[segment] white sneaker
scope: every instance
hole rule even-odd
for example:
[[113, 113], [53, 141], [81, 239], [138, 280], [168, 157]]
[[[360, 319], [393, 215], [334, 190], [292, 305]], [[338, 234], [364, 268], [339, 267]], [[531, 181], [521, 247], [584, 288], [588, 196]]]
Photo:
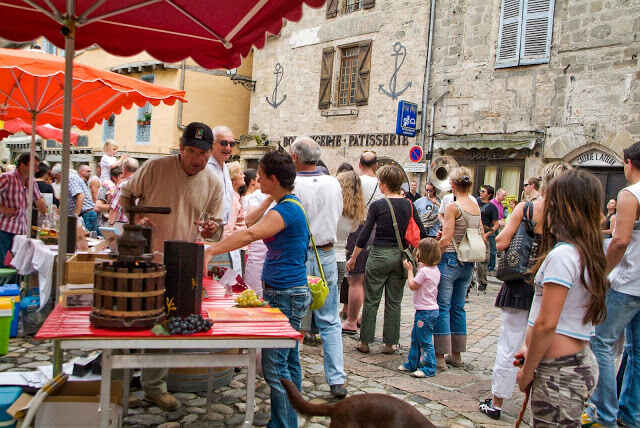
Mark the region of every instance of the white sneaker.
[[424, 372], [421, 370], [419, 369], [411, 373], [411, 376], [418, 378], [425, 378], [426, 376]]
[[405, 364], [402, 364], [396, 368], [400, 371], [404, 372], [408, 372], [409, 370], [403, 365]]

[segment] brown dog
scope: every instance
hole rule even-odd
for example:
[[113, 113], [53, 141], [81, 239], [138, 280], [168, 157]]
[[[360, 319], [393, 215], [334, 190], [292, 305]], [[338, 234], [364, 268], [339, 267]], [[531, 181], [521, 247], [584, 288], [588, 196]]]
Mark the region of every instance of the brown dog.
[[354, 395], [332, 404], [313, 404], [305, 400], [294, 384], [286, 379], [280, 379], [282, 384], [286, 391], [290, 401], [295, 410], [307, 416], [328, 416], [332, 419], [328, 428], [437, 428], [426, 419], [419, 411], [409, 404], [395, 397], [383, 394], [364, 394]]

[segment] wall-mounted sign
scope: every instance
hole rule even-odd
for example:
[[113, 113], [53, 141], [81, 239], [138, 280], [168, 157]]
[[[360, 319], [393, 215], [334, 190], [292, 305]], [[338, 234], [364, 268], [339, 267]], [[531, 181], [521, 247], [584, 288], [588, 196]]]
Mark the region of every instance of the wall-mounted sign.
[[424, 163], [405, 163], [403, 166], [405, 172], [410, 173], [424, 173], [426, 170], [426, 164]]
[[399, 101], [396, 124], [396, 134], [415, 137], [416, 133], [417, 112], [418, 108], [417, 104], [405, 101]]
[[571, 162], [573, 166], [586, 167], [622, 167], [623, 165], [617, 158], [612, 155], [603, 152], [599, 150], [594, 149], [583, 153], [579, 155]]
[[412, 146], [409, 152], [409, 158], [412, 162], [416, 162], [416, 163], [421, 161], [423, 156], [423, 151], [421, 147], [417, 145], [413, 145], [415, 146]]
[[[311, 135], [310, 137], [316, 141], [320, 146], [327, 147], [342, 147], [342, 145], [351, 146], [369, 147], [374, 146], [409, 146], [409, 137], [388, 133], [378, 133], [376, 134], [357, 134], [335, 135]], [[288, 146], [292, 144], [297, 137], [295, 136], [284, 136], [282, 146]]]

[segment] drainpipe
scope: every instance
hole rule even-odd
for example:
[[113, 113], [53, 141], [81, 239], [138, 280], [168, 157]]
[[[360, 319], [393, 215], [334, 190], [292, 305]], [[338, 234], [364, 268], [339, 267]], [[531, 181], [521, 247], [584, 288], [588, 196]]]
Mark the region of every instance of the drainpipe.
[[[434, 134], [435, 112], [436, 106], [445, 96], [449, 94], [449, 90], [447, 90], [435, 100], [432, 104], [431, 109], [430, 132], [430, 148], [429, 153], [433, 153], [434, 147]], [[430, 179], [431, 171], [431, 162], [429, 162], [427, 166], [427, 181], [431, 180]]]
[[[422, 108], [421, 123], [420, 144], [425, 154], [426, 130], [427, 121], [426, 120], [429, 95], [432, 49], [435, 14], [435, 8], [436, 0], [431, 0], [431, 3], [429, 19], [429, 32], [428, 41], [427, 58], [425, 68], [425, 74], [423, 88]], [[420, 173], [419, 185], [418, 189], [421, 189], [423, 185], [422, 180], [424, 175]], [[427, 168], [429, 168], [430, 163], [430, 159], [427, 159]]]
[[[178, 107], [177, 118], [177, 128], [181, 130], [186, 129], [182, 122], [183, 110], [183, 103], [179, 101]], [[180, 83], [180, 90], [184, 90], [185, 86], [186, 64], [186, 60], [182, 60], [180, 70], [181, 70]]]

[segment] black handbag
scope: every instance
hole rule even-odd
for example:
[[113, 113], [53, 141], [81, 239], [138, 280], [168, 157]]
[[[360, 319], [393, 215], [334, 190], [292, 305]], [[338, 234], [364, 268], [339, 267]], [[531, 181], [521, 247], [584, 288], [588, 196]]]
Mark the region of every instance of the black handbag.
[[531, 267], [531, 262], [535, 259], [538, 247], [534, 233], [535, 223], [533, 220], [533, 203], [527, 202], [524, 208], [522, 220], [507, 249], [499, 262], [496, 273], [496, 277], [502, 281], [508, 281], [521, 280], [528, 281], [530, 278], [529, 271]]

